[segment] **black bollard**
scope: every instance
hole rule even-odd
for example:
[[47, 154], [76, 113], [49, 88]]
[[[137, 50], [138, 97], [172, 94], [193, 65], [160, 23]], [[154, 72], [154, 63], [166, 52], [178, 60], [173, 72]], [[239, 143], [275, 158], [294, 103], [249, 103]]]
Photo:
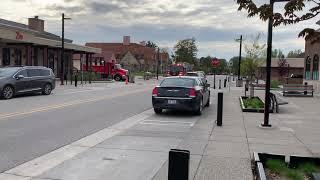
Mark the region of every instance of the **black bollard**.
[[221, 78], [219, 81], [219, 89], [221, 89]]
[[216, 89], [216, 75], [214, 73], [214, 84], [213, 88]]
[[307, 95], [307, 89], [308, 83], [306, 82], [304, 83], [305, 87], [304, 95]]
[[224, 81], [224, 88], [226, 88], [227, 80], [226, 78]]
[[78, 78], [78, 74], [75, 74], [75, 87], [77, 87]]
[[189, 178], [189, 167], [190, 155], [190, 151], [185, 150], [171, 149], [169, 153], [169, 159], [168, 176], [168, 180], [188, 180]]
[[220, 92], [218, 94], [218, 100], [217, 115], [217, 126], [222, 126], [223, 110], [223, 94], [224, 93]]

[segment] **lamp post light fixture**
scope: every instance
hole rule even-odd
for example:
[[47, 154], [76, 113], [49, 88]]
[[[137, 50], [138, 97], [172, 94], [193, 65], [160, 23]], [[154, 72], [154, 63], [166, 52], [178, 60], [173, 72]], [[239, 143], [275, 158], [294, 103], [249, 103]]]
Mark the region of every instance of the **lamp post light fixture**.
[[270, 14], [272, 14], [269, 18], [268, 29], [268, 33], [267, 50], [267, 54], [266, 73], [266, 81], [265, 98], [264, 117], [264, 123], [260, 125], [263, 127], [271, 127], [271, 125], [269, 122], [269, 118], [270, 100], [270, 96], [271, 74], [271, 68], [272, 50], [272, 42], [273, 24], [274, 20], [273, 19], [273, 13], [274, 3], [277, 2], [287, 2], [291, 0], [270, 0], [271, 11]]
[[64, 85], [64, 21], [67, 20], [71, 20], [71, 18], [66, 18], [63, 12], [62, 14], [62, 35], [61, 42], [62, 40], [61, 45], [61, 76], [60, 74], [61, 85]]

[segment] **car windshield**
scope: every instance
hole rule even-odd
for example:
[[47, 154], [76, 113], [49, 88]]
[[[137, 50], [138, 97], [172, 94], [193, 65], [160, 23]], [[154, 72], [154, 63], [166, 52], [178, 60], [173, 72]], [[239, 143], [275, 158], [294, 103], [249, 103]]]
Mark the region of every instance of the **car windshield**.
[[0, 68], [0, 77], [5, 77], [14, 75], [15, 71], [16, 73], [19, 68]]
[[191, 76], [198, 77], [198, 73], [187, 73], [186, 76]]
[[195, 83], [195, 79], [183, 78], [167, 78], [169, 79], [164, 79], [160, 85], [162, 87], [194, 87]]
[[116, 69], [122, 69], [121, 65], [119, 64], [115, 64]]

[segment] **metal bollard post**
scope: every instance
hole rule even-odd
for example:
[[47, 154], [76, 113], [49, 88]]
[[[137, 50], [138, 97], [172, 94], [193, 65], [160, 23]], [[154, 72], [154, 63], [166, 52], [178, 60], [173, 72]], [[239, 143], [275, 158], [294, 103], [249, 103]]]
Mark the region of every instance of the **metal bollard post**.
[[75, 73], [75, 87], [77, 87], [78, 77], [77, 73], [76, 75]]
[[304, 84], [305, 87], [303, 88], [305, 88], [304, 95], [307, 95], [307, 89], [308, 83], [306, 81]]
[[227, 80], [228, 79], [224, 79], [224, 88], [226, 88]]
[[219, 81], [219, 89], [221, 89], [221, 78]]
[[216, 89], [216, 75], [214, 73], [214, 84], [213, 88]]
[[217, 126], [222, 126], [223, 110], [223, 94], [224, 93], [220, 92], [218, 94], [218, 100], [217, 115]]
[[168, 180], [188, 180], [189, 178], [189, 167], [190, 155], [190, 151], [185, 150], [171, 149], [169, 153], [169, 159], [168, 176]]

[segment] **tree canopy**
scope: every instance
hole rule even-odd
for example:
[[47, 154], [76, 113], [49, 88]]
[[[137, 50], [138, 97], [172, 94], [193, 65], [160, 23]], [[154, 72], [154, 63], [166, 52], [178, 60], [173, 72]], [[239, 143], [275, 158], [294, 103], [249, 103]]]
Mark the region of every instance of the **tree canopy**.
[[151, 41], [147, 41], [146, 46], [147, 47], [154, 48], [158, 47], [157, 44]]
[[[287, 2], [284, 7], [284, 12], [282, 13], [276, 12], [272, 13], [272, 8], [270, 4], [264, 4], [259, 6], [252, 0], [236, 0], [237, 4], [239, 5], [238, 10], [240, 11], [245, 9], [248, 13], [248, 17], [260, 16], [259, 17], [261, 20], [266, 21], [271, 17], [274, 19], [273, 26], [286, 25], [290, 24], [294, 24], [311, 19], [315, 17], [320, 14], [320, 0], [291, 0]], [[299, 37], [305, 37], [306, 39], [310, 39], [314, 42], [320, 40], [320, 34], [313, 29], [307, 28], [300, 32]]]
[[174, 53], [173, 57], [176, 63], [177, 62], [185, 62], [196, 65], [196, 58], [198, 50], [195, 38], [189, 38], [191, 39], [186, 39], [178, 41], [176, 45], [174, 47]]

